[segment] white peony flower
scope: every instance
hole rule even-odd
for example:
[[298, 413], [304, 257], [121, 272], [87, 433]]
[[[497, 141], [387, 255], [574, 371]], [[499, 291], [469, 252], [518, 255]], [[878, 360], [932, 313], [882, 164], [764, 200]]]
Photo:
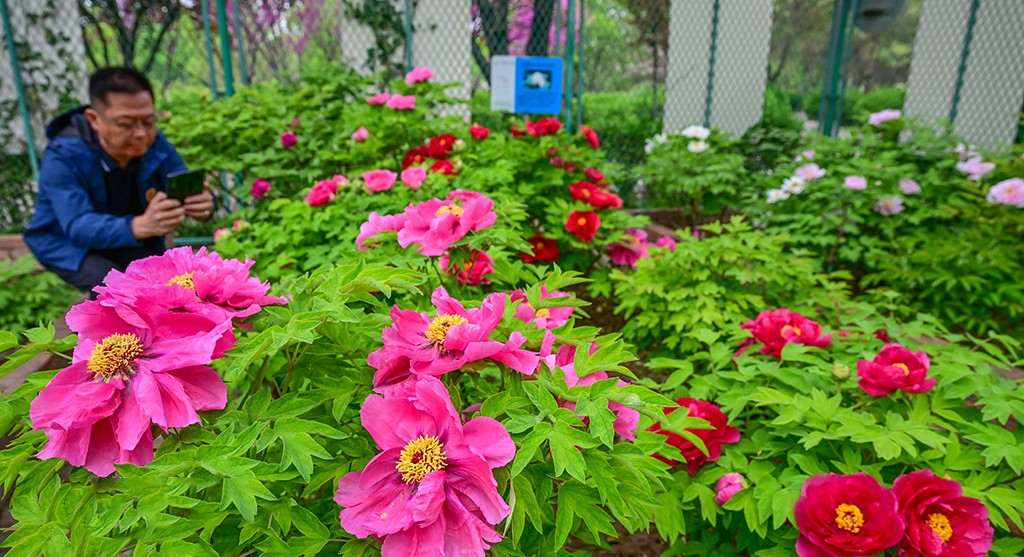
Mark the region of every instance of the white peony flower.
[[787, 199], [790, 195], [789, 193], [781, 189], [772, 189], [767, 191], [767, 203], [772, 204]]
[[790, 194], [799, 194], [804, 191], [806, 183], [804, 179], [797, 176], [793, 176], [786, 179], [781, 187], [782, 190]]
[[711, 133], [709, 129], [698, 125], [691, 125], [681, 131], [680, 134], [685, 137], [702, 140], [707, 139]]
[[700, 140], [696, 141], [692, 141], [687, 145], [688, 150], [692, 153], [699, 153], [704, 151], [709, 148], [709, 144], [703, 141]]

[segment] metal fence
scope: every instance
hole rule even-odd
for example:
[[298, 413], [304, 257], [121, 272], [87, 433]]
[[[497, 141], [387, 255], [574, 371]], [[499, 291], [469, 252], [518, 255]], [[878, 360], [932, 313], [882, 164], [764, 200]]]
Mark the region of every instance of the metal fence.
[[467, 99], [474, 119], [507, 120], [507, 115], [489, 113], [488, 100], [490, 58], [495, 55], [558, 56], [566, 60], [566, 98], [561, 116], [570, 128], [584, 122], [597, 130], [609, 157], [629, 169], [643, 162], [645, 139], [695, 123], [714, 126], [739, 135], [753, 125], [819, 128], [829, 133], [878, 109], [903, 107], [908, 114], [954, 122], [958, 133], [987, 146], [1014, 140], [1024, 97], [1024, 2], [1017, 0], [556, 0], [2, 0], [4, 43], [0, 64], [0, 137], [4, 150], [0, 173], [0, 230], [22, 226], [31, 208], [32, 178], [47, 119], [85, 100], [86, 75], [98, 67], [129, 64], [149, 74], [162, 100], [188, 89], [208, 90], [212, 96], [229, 95], [238, 87], [269, 80], [296, 81], [310, 64], [343, 63], [390, 80], [413, 66], [431, 66], [439, 80], [462, 82], [456, 94]]

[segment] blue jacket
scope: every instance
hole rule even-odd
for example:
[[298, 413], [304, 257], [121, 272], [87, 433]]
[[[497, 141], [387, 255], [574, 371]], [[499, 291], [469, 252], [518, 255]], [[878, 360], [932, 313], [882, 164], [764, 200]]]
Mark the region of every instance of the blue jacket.
[[[34, 214], [24, 235], [26, 242], [37, 259], [48, 266], [77, 272], [89, 249], [105, 249], [143, 245], [133, 236], [130, 223], [133, 216], [115, 216], [108, 213], [101, 148], [83, 113], [86, 107], [80, 107], [54, 119], [47, 128], [48, 145], [42, 157]], [[167, 174], [187, 169], [181, 157], [159, 130], [155, 142], [141, 158], [137, 182], [143, 209], [147, 204], [146, 190], [166, 191]]]

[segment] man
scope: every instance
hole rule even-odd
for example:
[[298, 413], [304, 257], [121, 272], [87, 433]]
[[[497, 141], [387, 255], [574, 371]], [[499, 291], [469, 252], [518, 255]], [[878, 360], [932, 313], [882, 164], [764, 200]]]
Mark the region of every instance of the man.
[[106, 68], [92, 75], [89, 82], [90, 106], [78, 108], [55, 118], [46, 129], [49, 143], [42, 157], [35, 212], [24, 235], [26, 242], [41, 264], [84, 293], [100, 284], [111, 269], [124, 270], [133, 260], [164, 253], [164, 235], [171, 234], [186, 216], [198, 220], [208, 220], [214, 208], [213, 197], [209, 191], [186, 198], [184, 204], [167, 197], [167, 174], [187, 169], [179, 154], [157, 128], [152, 86], [143, 74], [129, 68]]

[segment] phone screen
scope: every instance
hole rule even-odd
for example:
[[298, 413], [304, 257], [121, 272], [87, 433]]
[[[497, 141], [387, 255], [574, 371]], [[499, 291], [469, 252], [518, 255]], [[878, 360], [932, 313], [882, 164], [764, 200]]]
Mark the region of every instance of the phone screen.
[[173, 173], [168, 175], [168, 197], [183, 202], [187, 197], [201, 193], [203, 190], [203, 185], [205, 174], [205, 169], [191, 170]]

